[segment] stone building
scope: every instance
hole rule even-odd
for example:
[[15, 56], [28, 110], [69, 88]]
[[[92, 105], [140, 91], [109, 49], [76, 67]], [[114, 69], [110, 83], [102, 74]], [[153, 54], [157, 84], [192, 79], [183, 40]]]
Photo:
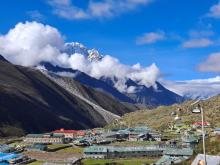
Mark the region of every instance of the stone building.
[[23, 141], [26, 143], [34, 143], [49, 144], [59, 144], [64, 143], [64, 137], [65, 139], [64, 135], [55, 134], [51, 133], [46, 133], [48, 134], [29, 134], [25, 137], [24, 137]]

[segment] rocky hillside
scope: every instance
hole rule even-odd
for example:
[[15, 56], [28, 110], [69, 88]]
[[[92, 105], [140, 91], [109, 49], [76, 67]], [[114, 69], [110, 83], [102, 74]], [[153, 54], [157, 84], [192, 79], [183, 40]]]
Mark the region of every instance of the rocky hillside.
[[[134, 112], [124, 115], [120, 121], [115, 123], [111, 123], [108, 127], [117, 127], [121, 125], [124, 126], [129, 126], [127, 125], [133, 126], [141, 124], [146, 124], [153, 128], [160, 130], [167, 129], [170, 124], [174, 123], [174, 117], [176, 116], [172, 116], [171, 113], [179, 109], [181, 109], [180, 114], [181, 121], [185, 123], [192, 124], [190, 123], [201, 121], [201, 114], [196, 114], [191, 112], [191, 111], [194, 106], [190, 105], [195, 101], [187, 101], [181, 104], [177, 104], [170, 106], [161, 106], [155, 109], [151, 110], [147, 110], [147, 109], [135, 112]], [[205, 121], [210, 122], [211, 126], [214, 127], [220, 127], [220, 95], [219, 95], [204, 101], [201, 101], [201, 104], [204, 110], [205, 117]]]
[[[62, 127], [69, 129], [82, 129], [103, 126], [115, 118], [119, 118], [120, 115], [131, 111], [130, 109], [106, 94], [92, 89], [72, 80], [69, 86], [71, 86], [78, 91], [78, 95], [72, 92], [70, 88], [68, 89], [36, 69], [18, 66], [16, 66], [10, 63], [1, 56], [0, 57], [0, 115], [0, 135], [2, 136], [20, 134], [27, 132], [43, 132], [48, 131]], [[65, 81], [69, 79], [64, 78]], [[109, 102], [112, 104], [107, 104]]]

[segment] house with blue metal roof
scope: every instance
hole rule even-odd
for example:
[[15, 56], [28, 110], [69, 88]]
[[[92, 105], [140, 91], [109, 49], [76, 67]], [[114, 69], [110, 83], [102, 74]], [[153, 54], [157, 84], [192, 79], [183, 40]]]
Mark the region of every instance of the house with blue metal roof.
[[1, 153], [0, 151], [0, 164], [3, 163], [9, 163], [14, 160], [23, 160], [24, 156], [22, 154], [8, 153]]

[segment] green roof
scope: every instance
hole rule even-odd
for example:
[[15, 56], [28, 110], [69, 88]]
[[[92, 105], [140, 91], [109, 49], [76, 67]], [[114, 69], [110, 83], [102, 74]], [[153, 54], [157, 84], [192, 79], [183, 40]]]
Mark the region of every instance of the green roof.
[[198, 142], [198, 138], [191, 134], [190, 134], [183, 136], [182, 139], [183, 142], [188, 143]]
[[164, 154], [167, 155], [174, 155], [179, 156], [177, 155], [182, 156], [180, 155], [185, 156], [189, 156], [193, 155], [193, 150], [190, 148], [167, 148], [164, 150]]
[[187, 159], [184, 157], [173, 157], [165, 155], [160, 158], [162, 159], [159, 159], [156, 163], [156, 165], [163, 165], [161, 164], [165, 165], [169, 165], [173, 162], [178, 163], [176, 162], [181, 162]]
[[134, 152], [149, 151], [163, 151], [163, 149], [158, 146], [154, 146], [140, 147], [121, 147], [105, 146], [92, 146], [85, 148], [84, 151], [85, 152], [89, 153], [98, 152], [106, 153], [107, 151], [110, 152]]
[[43, 134], [29, 134], [27, 135], [26, 136], [26, 137], [30, 137], [37, 138], [43, 137]]

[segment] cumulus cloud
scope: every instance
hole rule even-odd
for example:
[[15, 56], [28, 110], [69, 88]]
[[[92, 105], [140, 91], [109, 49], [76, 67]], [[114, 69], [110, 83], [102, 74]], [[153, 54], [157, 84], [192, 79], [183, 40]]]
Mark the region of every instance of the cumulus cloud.
[[[116, 77], [121, 79], [116, 83], [116, 87], [122, 92], [126, 91], [131, 92], [135, 90], [134, 88], [130, 87], [130, 88], [125, 85], [125, 80], [129, 78], [137, 82], [142, 85], [150, 86], [154, 86], [156, 81], [160, 75], [160, 71], [154, 63], [148, 67], [143, 67], [139, 64], [131, 66], [123, 64], [116, 58], [109, 55], [105, 56], [99, 61], [90, 62], [85, 55], [80, 54], [76, 53], [70, 55], [65, 53], [61, 53], [65, 45], [64, 38], [60, 32], [55, 28], [50, 26], [35, 22], [27, 22], [23, 23], [19, 23], [5, 35], [0, 36], [0, 53], [8, 60], [15, 64], [26, 66], [34, 66], [38, 65], [41, 61], [50, 62], [56, 65], [63, 67], [75, 69], [79, 70], [88, 74], [93, 77], [98, 78], [103, 76], [110, 77]], [[62, 74], [69, 75], [64, 73]]]
[[160, 31], [156, 32], [152, 32], [146, 33], [141, 36], [137, 38], [136, 43], [141, 45], [144, 44], [150, 44], [154, 43], [158, 41], [164, 40], [166, 37], [165, 38], [165, 33], [163, 31]]
[[57, 29], [50, 26], [41, 24], [36, 22], [28, 22], [24, 23], [19, 23], [5, 35], [0, 36], [0, 53], [4, 55], [10, 61], [14, 63], [26, 66], [34, 65], [39, 62], [43, 60], [49, 61], [53, 61], [57, 56], [59, 54], [59, 50], [63, 45], [63, 38], [62, 36]]
[[220, 93], [220, 76], [217, 76], [213, 78], [203, 79], [188, 80], [182, 81], [167, 81], [163, 80], [162, 83], [162, 84], [170, 90], [173, 91], [182, 96], [185, 96], [191, 98], [208, 98], [212, 96], [214, 96]]
[[207, 16], [215, 18], [218, 18], [219, 20], [220, 16], [220, 0], [219, 2], [211, 7], [208, 14], [207, 15]]
[[220, 52], [216, 52], [218, 53], [213, 53], [210, 55], [208, 57], [205, 61], [198, 65], [198, 70], [202, 72], [220, 72]]
[[196, 39], [191, 39], [187, 41], [185, 41], [182, 45], [182, 47], [187, 48], [200, 48], [207, 47], [213, 44], [213, 41], [207, 38], [200, 38]]
[[143, 5], [145, 5], [149, 4], [152, 0], [119, 0], [121, 1], [115, 0], [105, 0], [97, 1], [93, 0], [89, 1], [89, 2], [86, 8], [81, 8], [73, 4], [71, 0], [62, 0], [64, 1], [56, 0], [48, 0], [48, 4], [53, 7], [53, 13], [63, 18], [71, 20], [78, 19], [83, 19], [100, 18], [113, 17], [121, 14], [126, 12], [134, 10]]
[[143, 67], [139, 64], [132, 66], [122, 64], [119, 60], [111, 56], [107, 55], [103, 57], [101, 61], [92, 62], [88, 61], [86, 57], [82, 55], [78, 54], [73, 54], [68, 62], [72, 69], [78, 69], [92, 76], [92, 77], [99, 78], [104, 76], [113, 78], [115, 77], [120, 78], [115, 82], [115, 86], [119, 91], [124, 92], [128, 92], [130, 93], [136, 89], [132, 88], [129, 88], [126, 84], [126, 80], [129, 78], [137, 82], [141, 85], [144, 85], [148, 87], [153, 85], [156, 89], [155, 83], [160, 76], [161, 75], [160, 71], [157, 66], [153, 64], [148, 67]]

